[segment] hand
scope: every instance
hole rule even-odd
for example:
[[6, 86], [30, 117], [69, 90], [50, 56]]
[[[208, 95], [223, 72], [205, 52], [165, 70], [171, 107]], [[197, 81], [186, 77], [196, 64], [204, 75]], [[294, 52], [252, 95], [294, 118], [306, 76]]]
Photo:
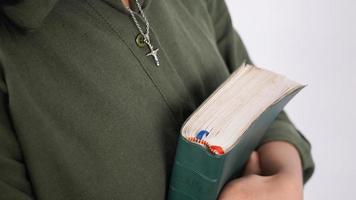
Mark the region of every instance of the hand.
[[302, 167], [299, 155], [295, 147], [288, 143], [277, 141], [269, 142], [261, 146], [257, 151], [253, 152], [245, 168], [244, 174], [241, 178], [233, 180], [225, 185], [219, 197], [219, 200], [303, 200], [303, 190]]

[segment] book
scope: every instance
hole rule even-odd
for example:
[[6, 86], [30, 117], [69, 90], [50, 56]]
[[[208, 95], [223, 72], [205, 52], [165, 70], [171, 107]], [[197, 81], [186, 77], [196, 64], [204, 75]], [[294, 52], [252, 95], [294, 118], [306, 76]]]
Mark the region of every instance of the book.
[[243, 64], [227, 78], [190, 116], [182, 126], [179, 138], [168, 191], [168, 200], [212, 200], [217, 199], [220, 191], [227, 182], [233, 179], [240, 177], [245, 164], [253, 150], [257, 147], [265, 132], [287, 103], [305, 86], [289, 79], [282, 75], [251, 65]]

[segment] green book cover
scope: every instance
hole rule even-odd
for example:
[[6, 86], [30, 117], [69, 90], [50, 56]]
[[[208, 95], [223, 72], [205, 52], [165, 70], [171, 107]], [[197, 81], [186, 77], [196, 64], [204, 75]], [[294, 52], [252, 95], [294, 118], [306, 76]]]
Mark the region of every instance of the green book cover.
[[[290, 82], [294, 84], [289, 90], [280, 89], [285, 92], [275, 96], [272, 104], [265, 103], [267, 106], [257, 115], [250, 115], [255, 117], [237, 138], [230, 146], [224, 146], [224, 154], [214, 154], [205, 146], [191, 141], [187, 135], [181, 134], [179, 138], [174, 165], [170, 179], [170, 183], [168, 191], [168, 200], [216, 200], [225, 183], [232, 179], [239, 177], [252, 151], [256, 148], [264, 133], [284, 107], [304, 86], [300, 85], [295, 82]], [[204, 102], [206, 111], [207, 106], [214, 107], [214, 101], [222, 100], [227, 94], [235, 84], [228, 84], [235, 79], [243, 79], [241, 77], [230, 78], [220, 87]], [[222, 123], [228, 120], [225, 119], [221, 122], [215, 120], [198, 124], [197, 126], [205, 130], [209, 126], [213, 131], [215, 127], [225, 128], [234, 126], [219, 126]], [[192, 114], [188, 121], [204, 121], [199, 118], [199, 111]], [[218, 103], [217, 109], [213, 111], [210, 117], [222, 117], [218, 112], [222, 106]], [[268, 94], [263, 92], [250, 98], [259, 98], [264, 95]], [[216, 134], [211, 136], [211, 138], [216, 137], [220, 135], [224, 136], [220, 129]], [[194, 128], [187, 128], [189, 133], [191, 131], [196, 132]], [[284, 81], [289, 80], [277, 74], [278, 78], [282, 77]], [[271, 81], [275, 84], [281, 84], [280, 81]], [[232, 111], [228, 118], [235, 117]], [[274, 73], [263, 70], [263, 73]], [[231, 98], [237, 93], [233, 91]], [[211, 143], [214, 143], [214, 139], [210, 139]], [[252, 70], [257, 68], [249, 66]], [[233, 119], [229, 124], [235, 123]], [[197, 108], [202, 110], [204, 106]], [[205, 111], [206, 116], [210, 114]], [[227, 101], [219, 101], [221, 102], [228, 103]], [[240, 72], [236, 72], [235, 77], [237, 73], [244, 74]], [[198, 114], [198, 118], [193, 116]], [[231, 87], [224, 91], [228, 86]], [[268, 78], [263, 80], [272, 80]], [[209, 125], [205, 127], [204, 123]], [[266, 88], [267, 91], [272, 89]], [[272, 88], [276, 86], [272, 84]], [[236, 117], [235, 120], [240, 120]], [[220, 144], [225, 144], [221, 141]], [[224, 113], [227, 111], [220, 111]]]

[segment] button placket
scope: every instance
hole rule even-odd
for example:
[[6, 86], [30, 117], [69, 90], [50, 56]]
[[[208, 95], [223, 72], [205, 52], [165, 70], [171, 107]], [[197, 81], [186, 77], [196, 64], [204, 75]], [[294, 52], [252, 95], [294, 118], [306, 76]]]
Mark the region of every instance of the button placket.
[[[128, 20], [121, 23], [111, 20], [118, 15], [113, 12], [100, 12], [100, 8], [94, 7], [92, 8], [98, 12], [100, 16], [112, 31], [126, 44], [129, 51], [131, 51], [136, 58], [142, 68], [159, 92], [166, 103], [177, 123], [182, 123], [182, 113], [180, 113], [181, 107], [187, 102], [185, 97], [189, 96], [183, 83], [176, 71], [170, 62], [166, 60], [167, 56], [162, 47], [162, 67], [158, 68], [152, 66], [155, 66], [154, 62], [146, 56], [146, 48], [139, 48], [136, 41], [140, 36], [133, 32], [133, 29], [128, 29], [127, 27], [133, 26], [132, 22]], [[151, 36], [153, 45], [161, 48], [160, 41], [159, 41], [155, 32], [151, 27], [150, 31], [153, 35]], [[97, 1], [93, 0], [86, 0], [91, 3], [99, 6]], [[141, 23], [144, 20], [138, 15], [138, 19]], [[138, 42], [139, 44], [142, 42]]]

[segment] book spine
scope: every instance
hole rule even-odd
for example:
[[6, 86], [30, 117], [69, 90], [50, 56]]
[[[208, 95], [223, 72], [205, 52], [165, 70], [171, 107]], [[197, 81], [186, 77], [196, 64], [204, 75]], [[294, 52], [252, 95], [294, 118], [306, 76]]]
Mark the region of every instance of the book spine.
[[181, 136], [179, 139], [175, 161], [170, 180], [171, 180], [168, 195], [168, 200], [215, 200], [217, 197], [219, 188], [219, 184], [224, 156], [215, 155], [200, 145], [192, 143], [186, 140]]

